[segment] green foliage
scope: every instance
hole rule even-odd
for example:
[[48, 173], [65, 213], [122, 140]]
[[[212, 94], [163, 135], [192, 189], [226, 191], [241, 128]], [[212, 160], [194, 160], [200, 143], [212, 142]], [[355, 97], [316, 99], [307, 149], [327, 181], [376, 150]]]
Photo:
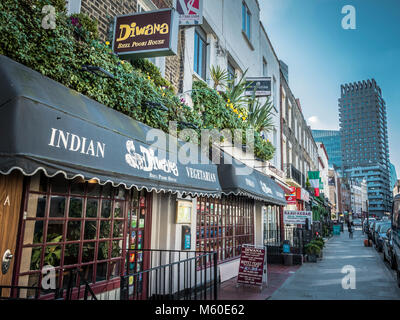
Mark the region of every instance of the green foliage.
[[321, 251], [324, 248], [325, 244], [324, 239], [323, 241], [322, 237], [319, 237], [314, 239], [309, 243], [313, 243], [320, 247]]
[[305, 250], [306, 254], [311, 255], [319, 255], [321, 251], [321, 248], [315, 243], [311, 242], [306, 245], [305, 246]]
[[226, 84], [229, 78], [228, 73], [225, 69], [224, 71], [220, 66], [214, 67], [213, 65], [210, 69], [210, 74], [212, 79], [214, 83], [214, 90], [217, 90], [218, 86], [224, 87], [226, 88], [227, 87]]
[[98, 39], [99, 37], [97, 20], [90, 19], [88, 16], [82, 13], [78, 13], [80, 14], [72, 14], [70, 17], [71, 23], [77, 28], [76, 32], [79, 32], [80, 29], [83, 30], [89, 34], [85, 35], [88, 36], [92, 39]]
[[132, 66], [137, 69], [141, 71], [143, 76], [147, 78], [149, 77], [153, 80], [154, 84], [158, 87], [163, 87], [169, 90], [173, 93], [175, 89], [171, 83], [162, 77], [160, 70], [151, 62], [147, 59], [137, 59], [132, 61]]
[[248, 122], [257, 132], [261, 131], [270, 132], [274, 127], [273, 123], [272, 114], [273, 105], [269, 98], [269, 96], [263, 104], [256, 98], [254, 94], [253, 95], [249, 102], [248, 109]]
[[236, 80], [236, 76], [232, 79], [228, 81], [228, 87], [225, 93], [226, 97], [236, 106], [241, 107], [245, 107], [248, 105], [250, 98], [244, 95], [244, 94], [247, 89], [249, 86], [249, 84], [247, 84], [245, 76], [246, 76], [248, 70], [246, 70], [242, 75], [237, 83], [235, 84]]
[[[56, 266], [60, 264], [59, 263], [61, 256], [61, 245], [54, 245], [52, 246], [46, 246], [44, 257], [44, 265]], [[42, 247], [35, 247], [32, 249], [31, 264], [30, 270], [39, 270], [40, 266], [41, 253]], [[62, 235], [53, 234], [48, 236], [48, 240], [49, 239], [48, 243], [56, 243], [62, 241]], [[35, 233], [35, 243], [43, 243], [43, 237]]]
[[[234, 136], [234, 130], [242, 130], [242, 143], [247, 145], [246, 129], [252, 128], [250, 124], [247, 120], [248, 112], [246, 108], [240, 104], [236, 105], [228, 98], [233, 96], [226, 93], [221, 94], [215, 90], [209, 87], [202, 81], [195, 81], [193, 84], [192, 98], [194, 105], [194, 111], [198, 123], [201, 123], [201, 128], [210, 129], [216, 128], [221, 130], [226, 129], [230, 130], [233, 138]], [[261, 136], [259, 131], [255, 129], [253, 138], [254, 146], [254, 153], [257, 158], [264, 160], [272, 160], [275, 150], [274, 146], [269, 141], [265, 141]]]

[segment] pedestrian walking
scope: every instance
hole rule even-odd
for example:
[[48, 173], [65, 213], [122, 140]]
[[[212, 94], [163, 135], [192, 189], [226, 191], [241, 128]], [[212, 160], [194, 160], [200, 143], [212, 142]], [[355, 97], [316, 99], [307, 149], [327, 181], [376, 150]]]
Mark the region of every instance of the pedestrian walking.
[[352, 229], [353, 222], [350, 222], [350, 220], [348, 220], [347, 225], [348, 226], [349, 238], [352, 239], [353, 237], [353, 227]]

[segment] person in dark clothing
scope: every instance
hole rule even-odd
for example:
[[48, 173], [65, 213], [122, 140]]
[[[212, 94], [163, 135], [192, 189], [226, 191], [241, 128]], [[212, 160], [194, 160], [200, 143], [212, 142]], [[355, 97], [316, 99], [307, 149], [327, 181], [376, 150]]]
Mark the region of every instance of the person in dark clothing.
[[348, 230], [349, 234], [349, 238], [353, 238], [353, 230], [352, 228], [353, 222], [350, 222], [350, 218], [347, 222]]

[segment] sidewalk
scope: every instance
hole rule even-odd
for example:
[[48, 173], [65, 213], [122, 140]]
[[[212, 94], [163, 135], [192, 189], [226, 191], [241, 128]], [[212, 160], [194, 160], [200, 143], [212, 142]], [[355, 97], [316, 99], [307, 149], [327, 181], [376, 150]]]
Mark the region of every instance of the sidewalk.
[[267, 264], [268, 279], [268, 286], [261, 291], [259, 287], [246, 286], [242, 285], [236, 287], [237, 279], [236, 277], [233, 278], [224, 282], [220, 286], [218, 300], [265, 300], [269, 298], [283, 283], [297, 271], [301, 267], [298, 265], [294, 266], [274, 265]]
[[[356, 230], [353, 239], [349, 239], [347, 230], [339, 236], [334, 236], [327, 242], [323, 252], [323, 259], [315, 263], [306, 263], [276, 291], [271, 296], [270, 300], [363, 300], [400, 299], [400, 290], [397, 286], [395, 278], [391, 271], [387, 268], [378, 252], [372, 247], [364, 247], [363, 242], [365, 237], [360, 230]], [[342, 273], [343, 266], [350, 266], [355, 267], [355, 279], [356, 289], [346, 289], [342, 288], [342, 280], [349, 273]]]

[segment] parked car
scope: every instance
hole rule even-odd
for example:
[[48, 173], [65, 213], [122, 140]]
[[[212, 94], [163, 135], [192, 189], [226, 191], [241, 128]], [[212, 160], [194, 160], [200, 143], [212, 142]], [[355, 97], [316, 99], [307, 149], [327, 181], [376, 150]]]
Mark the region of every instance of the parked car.
[[397, 266], [396, 265], [396, 261], [394, 256], [393, 247], [392, 233], [392, 229], [390, 228], [387, 233], [387, 235], [383, 242], [383, 260], [388, 262], [392, 269], [396, 270]]
[[362, 222], [360, 218], [357, 218], [353, 220], [353, 225], [356, 226], [362, 226]]
[[378, 226], [377, 231], [375, 234], [376, 240], [375, 238], [376, 248], [379, 251], [377, 252], [382, 252], [383, 246], [383, 242], [387, 237], [387, 233], [388, 231], [391, 227], [391, 222], [384, 222]]
[[372, 236], [373, 230], [376, 220], [371, 220], [373, 221], [369, 221], [369, 225], [367, 227], [367, 235], [369, 240], [372, 240]]
[[372, 218], [370, 219], [364, 219], [363, 226], [365, 234], [366, 233], [368, 233], [370, 223], [376, 219], [372, 219]]
[[378, 229], [381, 225], [385, 223], [386, 222], [380, 221], [378, 221], [374, 223], [374, 226], [372, 232], [372, 240], [375, 245], [377, 245], [378, 233], [379, 233]]
[[396, 263], [397, 279], [398, 286], [400, 287], [400, 194], [399, 194], [394, 197], [392, 211], [392, 236], [393, 254]]

